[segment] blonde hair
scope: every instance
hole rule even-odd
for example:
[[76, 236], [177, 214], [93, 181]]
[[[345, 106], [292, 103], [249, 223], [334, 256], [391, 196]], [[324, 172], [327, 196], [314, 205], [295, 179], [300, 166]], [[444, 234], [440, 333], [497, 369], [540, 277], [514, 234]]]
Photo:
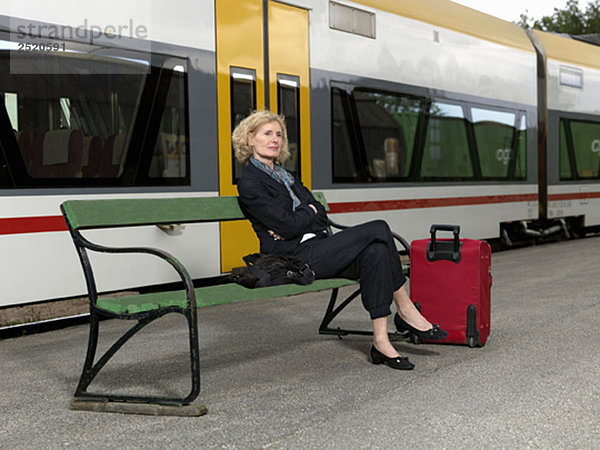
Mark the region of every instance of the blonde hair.
[[246, 164], [253, 154], [253, 149], [249, 143], [249, 135], [255, 135], [258, 130], [264, 125], [272, 122], [276, 122], [280, 125], [282, 132], [282, 144], [279, 156], [275, 161], [280, 164], [286, 161], [289, 157], [288, 140], [285, 119], [282, 115], [277, 115], [267, 110], [261, 111], [255, 111], [249, 116], [242, 120], [237, 126], [232, 134], [232, 142], [234, 147], [236, 159], [241, 163]]

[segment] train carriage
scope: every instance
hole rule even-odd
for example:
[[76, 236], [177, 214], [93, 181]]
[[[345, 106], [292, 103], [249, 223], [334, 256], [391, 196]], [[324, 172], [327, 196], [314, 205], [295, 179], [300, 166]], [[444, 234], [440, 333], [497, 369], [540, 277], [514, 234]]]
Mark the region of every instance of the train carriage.
[[[2, 5], [0, 83], [5, 108], [0, 108], [0, 144], [2, 148], [0, 182], [0, 246], [3, 252], [1, 281], [3, 287], [2, 306], [81, 295], [86, 291], [79, 265], [58, 207], [66, 199], [95, 198], [217, 195], [217, 115], [215, 69], [214, 5], [210, 2], [187, 2], [184, 11], [167, 7], [165, 2], [152, 7], [144, 2], [122, 4], [108, 12], [105, 5], [88, 5], [60, 10], [53, 5], [37, 2]], [[218, 226], [189, 225], [185, 230], [186, 242], [155, 227], [144, 227], [135, 231], [115, 230], [96, 238], [107, 243], [135, 243], [168, 248], [192, 268], [195, 276], [220, 274]], [[98, 254], [92, 256], [100, 275], [99, 285], [102, 292], [172, 281], [174, 276], [151, 258], [124, 257], [118, 267]], [[120, 26], [124, 35], [115, 35]]]
[[[537, 34], [535, 40], [517, 26], [445, 0], [421, 2], [383, 0], [337, 1], [208, 0], [179, 2], [129, 2], [107, 11], [106, 5], [87, 5], [62, 11], [38, 1], [0, 6], [0, 227], [3, 294], [0, 307], [83, 295], [85, 287], [79, 264], [58, 207], [64, 199], [235, 195], [242, 168], [232, 159], [231, 130], [252, 109], [268, 108], [286, 115], [292, 157], [285, 165], [314, 190], [325, 191], [335, 221], [352, 224], [383, 217], [409, 240], [425, 236], [432, 222], [459, 223], [468, 237], [494, 239], [504, 230], [519, 231], [505, 224], [533, 224], [566, 216], [568, 224], [600, 225], [598, 203], [598, 116], [594, 93], [599, 90], [597, 67], [589, 62], [599, 49], [567, 38]], [[135, 244], [162, 247], [177, 255], [196, 277], [217, 276], [242, 263], [240, 256], [258, 249], [257, 241], [246, 221], [216, 225], [189, 225], [169, 231], [149, 226], [134, 230], [89, 231], [94, 241], [116, 245]], [[117, 267], [101, 255], [92, 255], [101, 291], [112, 291], [174, 281], [175, 276], [145, 257], [125, 256]], [[547, 113], [540, 108], [539, 57], [548, 64], [548, 141], [539, 140], [538, 120]], [[582, 56], [565, 58], [576, 47]], [[547, 160], [541, 177], [537, 166]]]
[[544, 144], [547, 150], [546, 165], [547, 203], [547, 218], [565, 218], [574, 222], [579, 221], [581, 226], [596, 227], [600, 224], [600, 107], [598, 101], [600, 89], [600, 47], [536, 30], [533, 35], [540, 42], [546, 71], [545, 81], [547, 104], [547, 120], [544, 125], [547, 129], [547, 140]]
[[[343, 223], [357, 223], [380, 216], [395, 224], [409, 240], [424, 236], [432, 222], [460, 223], [467, 235], [480, 238], [498, 236], [501, 221], [537, 219], [536, 142], [536, 72], [535, 51], [527, 36], [515, 25], [449, 2], [361, 2], [354, 14], [374, 15], [377, 27], [370, 39], [348, 31], [338, 32], [326, 26], [315, 29], [311, 37], [320, 43], [311, 54], [313, 93], [312, 111], [323, 111], [322, 115], [313, 115], [313, 145], [331, 149], [330, 154], [313, 152], [314, 163], [313, 178], [333, 204], [332, 209]], [[329, 22], [336, 21], [330, 2]], [[318, 119], [323, 115], [331, 118], [331, 124]], [[321, 10], [318, 17], [327, 17], [327, 10]], [[363, 6], [376, 6], [380, 9], [370, 9]]]

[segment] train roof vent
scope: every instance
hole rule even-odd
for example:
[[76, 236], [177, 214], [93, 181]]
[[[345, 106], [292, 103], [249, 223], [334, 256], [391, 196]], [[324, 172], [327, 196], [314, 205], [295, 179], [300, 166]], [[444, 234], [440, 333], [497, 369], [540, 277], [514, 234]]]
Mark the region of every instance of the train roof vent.
[[579, 69], [565, 66], [559, 66], [559, 79], [560, 85], [576, 88], [583, 89], [583, 71]]
[[330, 28], [372, 38], [376, 38], [375, 14], [371, 12], [352, 7], [331, 1], [329, 3], [329, 24]]

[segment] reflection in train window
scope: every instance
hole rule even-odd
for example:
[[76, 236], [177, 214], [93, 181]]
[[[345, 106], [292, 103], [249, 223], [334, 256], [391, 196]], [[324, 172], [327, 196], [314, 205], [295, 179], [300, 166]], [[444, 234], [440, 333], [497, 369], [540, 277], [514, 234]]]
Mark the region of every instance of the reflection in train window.
[[187, 135], [186, 98], [187, 98], [185, 78], [186, 69], [180, 61], [169, 73], [170, 80], [160, 123], [159, 135], [155, 145], [151, 163], [148, 173], [150, 177], [178, 178], [185, 176], [187, 172], [188, 146]]
[[571, 121], [572, 134], [573, 138], [573, 146], [578, 175], [580, 179], [592, 178], [599, 179], [600, 157], [600, 123], [577, 121]]
[[345, 89], [334, 87], [332, 91], [332, 126], [334, 182], [397, 181], [408, 178], [409, 172], [409, 164], [415, 141], [417, 126], [422, 105], [422, 100], [412, 97], [393, 93], [355, 88], [350, 95]]
[[[184, 60], [179, 65], [179, 72], [163, 67], [164, 57], [123, 50], [109, 49], [77, 44], [77, 51], [53, 52], [26, 52], [14, 50], [0, 50], [0, 90], [10, 123], [0, 122], [0, 140], [5, 152], [13, 187], [189, 184], [187, 156], [179, 150], [177, 168], [173, 164], [173, 144], [164, 137], [176, 135], [177, 142], [187, 143], [187, 107], [184, 93], [187, 80]], [[10, 126], [12, 133], [6, 133]]]
[[277, 76], [277, 93], [278, 113], [285, 117], [289, 147], [290, 157], [284, 164], [285, 169], [300, 176], [300, 103], [299, 99], [300, 89], [300, 84], [299, 77], [279, 74]]
[[[13, 133], [17, 133], [18, 125], [18, 97], [17, 93], [11, 92], [6, 92], [2, 93], [0, 90], [0, 121], [8, 121], [9, 127], [4, 127], [9, 136], [9, 139], [13, 139]], [[12, 184], [7, 162], [0, 146], [0, 187], [5, 186], [9, 186]], [[3, 113], [5, 110], [6, 112], [8, 120], [2, 118]], [[4, 105], [4, 111], [3, 110], [2, 105]]]
[[526, 112], [479, 106], [447, 101], [436, 101], [404, 94], [357, 87], [343, 83], [334, 82], [331, 87], [333, 183], [350, 183], [410, 181], [507, 180], [525, 180], [527, 175], [527, 127]]
[[332, 148], [333, 170], [333, 182], [359, 182], [363, 180], [360, 170], [362, 167], [359, 157], [359, 151], [357, 148], [357, 141], [354, 137], [353, 130], [353, 123], [351, 117], [349, 95], [342, 89], [336, 87], [332, 87]]
[[377, 180], [396, 179], [407, 176], [408, 166], [407, 162], [411, 155], [420, 108], [420, 100], [393, 94], [355, 90], [353, 96], [357, 112], [359, 124], [371, 178]]
[[[234, 130], [239, 123], [246, 117], [250, 115], [252, 111], [256, 110], [256, 74], [255, 70], [236, 67], [231, 67], [230, 72], [230, 88], [231, 110], [231, 130]], [[232, 161], [233, 183], [237, 185], [237, 181], [241, 177], [245, 167], [235, 159], [233, 145], [232, 147]]]
[[429, 117], [425, 138], [425, 145], [421, 163], [420, 174], [422, 178], [430, 178], [461, 179], [473, 177], [473, 166], [470, 157], [466, 123], [462, 107], [458, 105], [438, 102], [433, 102], [430, 108]]
[[596, 122], [565, 119], [561, 119], [560, 134], [560, 176], [562, 180], [575, 179], [600, 179], [600, 123]]
[[525, 178], [526, 172], [526, 118], [523, 112], [511, 112], [479, 108], [473, 107], [471, 111], [474, 133], [483, 177], [493, 179], [502, 178], [521, 179]]
[[576, 179], [575, 170], [574, 151], [573, 153], [572, 145], [571, 128], [569, 122], [565, 119], [561, 119], [560, 122], [559, 156], [560, 178], [562, 180], [571, 180]]
[[11, 180], [10, 175], [8, 171], [8, 167], [3, 154], [4, 153], [0, 152], [0, 187], [6, 186], [10, 186], [11, 184]]
[[3, 95], [6, 111], [9, 117], [10, 122], [13, 129], [14, 130], [18, 129], [18, 122], [19, 124], [18, 115], [18, 99], [17, 101], [18, 94], [13, 92], [5, 92]]
[[[512, 179], [521, 180], [525, 180], [527, 177], [527, 128], [526, 111], [520, 111], [521, 117], [518, 129], [517, 147], [514, 163], [514, 174], [512, 174]], [[510, 170], [507, 177], [511, 178]]]

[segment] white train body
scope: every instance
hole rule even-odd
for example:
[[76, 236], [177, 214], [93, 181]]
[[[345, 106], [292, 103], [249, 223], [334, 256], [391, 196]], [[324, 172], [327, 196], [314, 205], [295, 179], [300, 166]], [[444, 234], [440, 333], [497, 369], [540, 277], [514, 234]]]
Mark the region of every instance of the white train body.
[[[306, 185], [327, 195], [333, 220], [352, 225], [381, 217], [408, 240], [427, 237], [431, 223], [458, 223], [465, 238], [498, 239], [503, 223], [540, 220], [538, 165], [538, 100], [538, 56], [526, 33], [514, 25], [444, 0], [402, 5], [376, 0], [350, 1], [294, 0], [282, 3], [261, 0], [169, 1], [55, 5], [35, 0], [0, 5], [0, 100], [0, 197], [1, 307], [83, 295], [86, 291], [80, 264], [58, 207], [64, 200], [93, 198], [210, 196], [235, 194], [235, 166], [232, 173], [230, 133], [240, 113], [268, 107], [288, 115], [288, 126], [297, 132], [295, 165]], [[599, 120], [600, 67], [584, 66], [581, 58], [562, 61], [550, 51], [547, 58], [549, 127], [548, 152], [548, 218], [584, 216], [586, 225], [600, 225], [600, 177], [585, 170], [570, 180], [560, 180], [558, 130], [561, 116], [593, 122]], [[98, 243], [160, 247], [178, 256], [196, 278], [216, 276], [229, 270], [255, 243], [248, 244], [247, 232], [228, 231], [217, 224], [186, 225], [181, 233], [168, 234], [156, 227], [88, 231]], [[92, 255], [100, 291], [108, 292], [176, 281], [175, 273], [149, 256], [122, 256], [118, 265], [101, 255]], [[584, 77], [582, 88], [565, 87], [560, 81], [561, 66]], [[77, 146], [77, 170], [58, 174], [58, 166], [68, 167]], [[297, 36], [306, 41], [306, 54], [295, 48]], [[357, 29], [348, 29], [348, 13], [356, 16]], [[588, 44], [575, 43], [589, 54], [599, 51]], [[92, 154], [103, 158], [92, 173]], [[567, 49], [572, 40], [557, 37]]]

